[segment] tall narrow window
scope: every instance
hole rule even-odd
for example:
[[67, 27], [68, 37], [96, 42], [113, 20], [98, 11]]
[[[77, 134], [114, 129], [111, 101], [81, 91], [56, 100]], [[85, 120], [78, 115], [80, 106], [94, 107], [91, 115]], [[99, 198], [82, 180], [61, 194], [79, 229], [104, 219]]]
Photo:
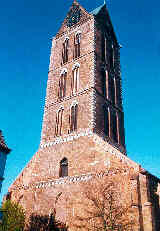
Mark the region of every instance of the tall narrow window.
[[103, 63], [107, 68], [107, 70], [109, 70], [111, 65], [108, 63], [111, 61], [112, 57], [111, 50], [112, 46], [110, 45], [111, 43], [108, 37], [107, 33], [102, 33], [101, 38], [101, 58]]
[[110, 69], [113, 70], [114, 66], [115, 57], [114, 56], [114, 45], [112, 44], [111, 43], [110, 50], [109, 62], [110, 64]]
[[104, 96], [105, 98], [106, 96], [106, 73], [104, 67], [101, 71], [102, 81], [102, 93]]
[[65, 109], [61, 108], [60, 108], [57, 113], [56, 118], [55, 134], [55, 136], [61, 136], [62, 132], [62, 121], [63, 117], [62, 119], [63, 115], [63, 110]]
[[70, 127], [70, 132], [76, 131], [77, 129], [77, 116], [78, 110], [78, 106], [76, 103], [71, 106], [71, 110], [69, 119]]
[[79, 32], [75, 35], [74, 42], [74, 58], [78, 58], [80, 55], [80, 44], [81, 36], [81, 32]]
[[109, 135], [109, 114], [108, 116], [109, 112], [108, 114], [108, 108], [105, 104], [103, 107], [104, 113], [104, 132], [108, 137]]
[[105, 36], [102, 32], [101, 37], [101, 56], [102, 62], [106, 63], [105, 62], [105, 48], [106, 50], [105, 43]]
[[121, 89], [121, 82], [120, 78], [116, 78], [116, 102], [117, 106], [121, 107], [122, 106], [122, 102]]
[[105, 104], [103, 107], [104, 115], [104, 132], [106, 136], [109, 136], [109, 121], [108, 108]]
[[68, 176], [68, 162], [67, 158], [64, 157], [60, 162], [60, 168], [59, 173], [59, 177], [63, 177]]
[[124, 146], [125, 146], [125, 142], [124, 127], [124, 116], [123, 112], [119, 112], [118, 119], [119, 134], [119, 144], [123, 145]]
[[110, 79], [110, 98], [113, 104], [115, 104], [115, 78], [111, 76]]
[[66, 93], [66, 83], [67, 73], [66, 69], [64, 70], [63, 71], [61, 74], [59, 81], [59, 85], [58, 96], [60, 99], [65, 97]]
[[62, 60], [63, 64], [67, 62], [68, 62], [68, 48], [69, 42], [69, 38], [66, 38], [63, 44], [62, 55]]
[[72, 94], [74, 94], [78, 91], [79, 83], [79, 66], [80, 66], [78, 63], [74, 65], [72, 69], [72, 75], [71, 86], [71, 90]]
[[118, 136], [117, 121], [117, 113], [113, 111], [112, 116], [112, 135], [113, 139], [117, 144], [118, 142]]
[[107, 56], [108, 50], [107, 52], [108, 46], [107, 46], [109, 42], [108, 40], [107, 42], [107, 38], [105, 37], [107, 37], [105, 33], [104, 33], [100, 36], [102, 36], [101, 41], [101, 55], [102, 61], [106, 66], [107, 62]]

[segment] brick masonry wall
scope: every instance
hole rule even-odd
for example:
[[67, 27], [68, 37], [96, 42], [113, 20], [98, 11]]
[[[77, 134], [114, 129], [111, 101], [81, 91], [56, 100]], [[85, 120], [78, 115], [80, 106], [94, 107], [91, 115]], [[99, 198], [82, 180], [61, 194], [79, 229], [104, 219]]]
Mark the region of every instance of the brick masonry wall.
[[[57, 210], [56, 218], [62, 221], [66, 221], [70, 228], [69, 230], [75, 230], [72, 225], [74, 203], [72, 203], [76, 193], [78, 197], [79, 193], [83, 191], [84, 183], [87, 184], [88, 180], [92, 180], [92, 175], [97, 174], [97, 177], [102, 178], [106, 176], [103, 174], [108, 172], [108, 167], [115, 170], [109, 174], [117, 177], [118, 187], [122, 195], [122, 200], [132, 205], [132, 216], [136, 220], [133, 231], [137, 231], [141, 229], [147, 231], [155, 230], [153, 227], [154, 218], [152, 217], [151, 208], [152, 206], [147, 195], [146, 175], [139, 174], [139, 170], [140, 166], [133, 162], [110, 145], [106, 145], [106, 142], [99, 142], [100, 138], [95, 136], [88, 138], [84, 137], [73, 144], [78, 146], [85, 156], [82, 161], [79, 154], [74, 152], [75, 158], [72, 166], [69, 159], [69, 176], [64, 178], [58, 178], [59, 162], [60, 158], [58, 157], [61, 153], [67, 157], [65, 148], [68, 146], [72, 151], [73, 145], [72, 141], [66, 144], [57, 145], [53, 148], [44, 148], [44, 150], [40, 150], [32, 160], [27, 169], [26, 167], [19, 177], [10, 188], [9, 191], [12, 192], [12, 200], [18, 201], [26, 210], [27, 220], [32, 213], [43, 215], [49, 215], [55, 206], [55, 197], [61, 192], [62, 194], [56, 206]], [[90, 148], [86, 148], [87, 145], [91, 145]], [[87, 149], [87, 153], [81, 148]], [[55, 151], [58, 149], [60, 153]]]
[[[57, 210], [57, 219], [64, 221], [69, 224], [70, 230], [77, 230], [72, 227], [73, 212], [75, 195], [77, 195], [80, 199], [80, 194], [83, 190], [84, 184], [91, 180], [94, 173], [97, 174], [97, 178], [101, 178], [105, 177], [105, 170], [107, 175], [108, 167], [112, 166], [115, 170], [108, 175], [111, 177], [117, 175], [118, 188], [122, 193], [122, 200], [126, 201], [131, 204], [133, 199], [137, 197], [137, 193], [133, 194], [132, 180], [133, 176], [139, 166], [132, 162], [133, 166], [129, 168], [128, 163], [131, 162], [128, 158], [121, 160], [117, 158], [109, 152], [104, 155], [104, 151], [103, 146], [96, 144], [94, 151], [94, 155], [97, 154], [93, 159], [88, 160], [91, 166], [91, 173], [83, 171], [76, 176], [76, 175], [63, 178], [54, 178], [53, 176], [49, 179], [49, 171], [43, 171], [47, 174], [44, 177], [42, 166], [39, 165], [38, 160], [35, 166], [37, 166], [38, 178], [35, 177], [35, 172], [32, 168], [32, 173], [34, 172], [34, 180], [24, 187], [14, 188], [18, 186], [17, 183], [12, 185], [10, 189], [12, 192], [12, 200], [15, 200], [22, 204], [22, 205], [26, 210], [27, 220], [32, 213], [43, 215], [48, 215], [52, 212], [55, 205], [55, 199], [57, 195], [61, 192], [62, 194], [56, 206]], [[26, 174], [25, 169], [20, 177], [19, 186], [23, 183], [25, 184], [27, 180]], [[135, 225], [135, 231], [140, 229], [137, 223], [137, 229]], [[116, 150], [112, 150], [113, 153], [117, 152]], [[41, 164], [42, 163], [43, 159], [40, 159]], [[111, 151], [111, 147], [107, 150]], [[92, 143], [92, 150], [94, 146]], [[137, 210], [133, 208], [134, 211], [138, 211]], [[46, 170], [49, 168], [46, 166]], [[78, 208], [76, 205], [76, 211]], [[45, 149], [45, 154], [47, 153]], [[87, 156], [85, 159], [87, 160]], [[139, 215], [139, 211], [137, 214]]]
[[[82, 191], [83, 187], [82, 182], [86, 182], [91, 178], [93, 174], [98, 174], [98, 177], [110, 168], [113, 168], [120, 172], [119, 184], [119, 190], [124, 192], [123, 198], [131, 203], [133, 199], [135, 205], [134, 214], [138, 217], [134, 231], [138, 231], [142, 225], [144, 231], [152, 231], [151, 209], [147, 209], [142, 206], [142, 211], [138, 208], [148, 201], [147, 194], [147, 186], [143, 177], [139, 175], [140, 166], [132, 161], [123, 154], [125, 150], [121, 147], [116, 145], [113, 141], [108, 139], [104, 134], [104, 116], [102, 107], [105, 102], [103, 97], [97, 91], [101, 94], [100, 63], [95, 54], [100, 52], [100, 44], [101, 36], [95, 27], [95, 19], [81, 7], [83, 16], [79, 24], [70, 28], [66, 27], [64, 22], [56, 36], [53, 40], [50, 59], [46, 99], [40, 147], [38, 151], [17, 178], [8, 190], [12, 193], [12, 200], [18, 201], [26, 210], [27, 220], [31, 213], [49, 215], [52, 211], [55, 205], [55, 199], [59, 192], [63, 192], [57, 206], [57, 218], [69, 224], [69, 230], [74, 230], [71, 224], [71, 219], [73, 215], [73, 206], [69, 206], [69, 201], [72, 200], [74, 194]], [[78, 92], [72, 96], [71, 92], [71, 86], [72, 66], [78, 62], [80, 66], [80, 80]], [[69, 121], [70, 107], [75, 100], [78, 104], [77, 131], [69, 133]], [[61, 72], [65, 67], [67, 71], [66, 97], [62, 99], [58, 99], [58, 84]], [[63, 114], [62, 133], [61, 137], [55, 137], [55, 123], [57, 110], [61, 107], [64, 108]], [[77, 31], [81, 31], [81, 56], [75, 60], [73, 58], [73, 51], [74, 37]], [[66, 64], [62, 64], [62, 59], [61, 55], [62, 49], [62, 44], [67, 36], [69, 39], [69, 59]], [[65, 157], [68, 159], [68, 177], [59, 178], [60, 161]], [[149, 223], [145, 218], [145, 223], [139, 218], [144, 216], [149, 216]], [[145, 196], [142, 201], [137, 198], [145, 192]], [[135, 175], [139, 177], [139, 181], [133, 177]], [[116, 175], [117, 171], [111, 174]]]
[[[92, 88], [94, 80], [94, 39], [93, 41], [94, 33], [94, 19], [90, 20], [86, 22], [77, 28], [68, 31], [60, 37], [54, 37], [53, 41], [50, 60], [50, 67], [48, 79], [47, 89], [45, 110], [44, 114], [42, 134], [41, 144], [51, 141], [54, 137], [54, 133], [56, 116], [57, 109], [62, 105], [64, 109], [63, 118], [63, 128], [62, 126], [63, 134], [64, 135], [68, 134], [69, 126], [69, 120], [70, 108], [74, 100], [78, 103], [78, 129], [84, 129], [88, 127], [90, 128], [93, 120], [92, 111], [92, 103], [91, 103], [93, 92]], [[66, 97], [61, 100], [58, 99], [58, 85], [61, 71], [65, 68], [67, 69], [66, 94]], [[72, 69], [74, 64], [79, 63], [80, 66], [79, 71], [80, 80], [79, 81], [79, 88], [76, 94], [72, 95], [71, 88]], [[81, 31], [81, 55], [78, 59], [73, 59], [74, 37], [77, 31]], [[62, 44], [67, 36], [69, 39], [69, 49], [68, 51], [69, 59], [67, 63], [63, 65], [62, 62], [61, 52], [57, 52], [57, 49], [61, 51], [62, 49]]]

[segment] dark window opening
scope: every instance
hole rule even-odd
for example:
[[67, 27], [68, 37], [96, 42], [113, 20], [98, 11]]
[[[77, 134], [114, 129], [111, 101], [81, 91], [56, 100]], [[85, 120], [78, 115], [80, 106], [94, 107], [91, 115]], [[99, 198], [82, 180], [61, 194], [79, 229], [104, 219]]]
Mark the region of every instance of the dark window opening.
[[75, 35], [74, 42], [74, 58], [76, 58], [80, 57], [80, 43], [81, 35], [82, 34], [78, 33]]
[[119, 78], [117, 79], [116, 80], [116, 94], [117, 100], [116, 101], [118, 106], [121, 106], [122, 104], [121, 91], [121, 82]]
[[79, 67], [77, 66], [73, 69], [72, 73], [71, 86], [71, 87], [72, 94], [74, 94], [78, 91], [79, 77]]
[[112, 77], [110, 77], [110, 97], [113, 104], [115, 104], [115, 79]]
[[122, 112], [119, 112], [118, 117], [119, 131], [119, 136], [120, 138], [119, 143], [124, 146], [125, 146], [125, 142], [124, 129], [124, 116]]
[[110, 64], [111, 60], [113, 61], [112, 59], [112, 55], [113, 51], [112, 53], [110, 42], [111, 43], [107, 37], [107, 35], [105, 32], [103, 35], [102, 33], [101, 48], [101, 58], [103, 63], [107, 68], [108, 72], [109, 70], [110, 69], [112, 64]]
[[68, 62], [68, 51], [69, 39], [66, 39], [64, 43], [63, 44], [62, 56], [62, 60], [63, 64], [67, 62]]
[[105, 39], [106, 41], [105, 36], [106, 35], [102, 34], [101, 47], [101, 54], [102, 62], [106, 63], [105, 62], [105, 52], [106, 54], [105, 49], [106, 49], [105, 44], [106, 43]]
[[68, 176], [68, 159], [67, 158], [63, 158], [60, 162], [60, 166], [59, 177], [63, 177]]
[[66, 83], [67, 73], [63, 73], [65, 74], [62, 74], [59, 80], [59, 87], [58, 96], [60, 99], [65, 97], [66, 93]]
[[62, 130], [62, 122], [63, 112], [63, 108], [61, 109], [57, 112], [56, 119], [55, 134], [55, 136], [61, 136]]
[[105, 98], [106, 96], [106, 73], [104, 69], [101, 71], [102, 81], [102, 93], [104, 96]]
[[118, 143], [118, 138], [117, 123], [117, 114], [118, 113], [114, 112], [112, 114], [112, 132], [113, 140]]
[[114, 48], [113, 43], [110, 47], [109, 54], [109, 61], [110, 69], [111, 71], [114, 67], [114, 58], [115, 60], [114, 53]]
[[77, 117], [78, 109], [78, 105], [76, 104], [77, 105], [73, 105], [71, 108], [70, 121], [69, 120], [70, 124], [70, 132], [76, 131], [77, 129]]
[[109, 136], [109, 118], [108, 111], [108, 107], [104, 106], [103, 108], [104, 112], [104, 131], [105, 135]]

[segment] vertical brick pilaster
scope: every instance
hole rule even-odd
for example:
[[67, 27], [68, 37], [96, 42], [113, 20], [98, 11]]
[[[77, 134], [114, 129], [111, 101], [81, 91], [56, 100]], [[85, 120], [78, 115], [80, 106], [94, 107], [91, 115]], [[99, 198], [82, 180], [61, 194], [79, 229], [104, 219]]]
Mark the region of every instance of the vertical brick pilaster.
[[139, 176], [140, 191], [141, 199], [142, 212], [143, 218], [143, 227], [144, 231], [155, 231], [153, 222], [152, 213], [152, 204], [149, 200], [147, 184], [147, 176], [143, 174], [140, 173]]
[[130, 178], [131, 192], [131, 203], [132, 213], [134, 214], [133, 218], [131, 215], [131, 221], [133, 221], [132, 229], [135, 231], [139, 231], [140, 230], [142, 231], [140, 227], [141, 226], [140, 221], [140, 210], [139, 212], [140, 208], [138, 192], [138, 178], [137, 176], [133, 176]]

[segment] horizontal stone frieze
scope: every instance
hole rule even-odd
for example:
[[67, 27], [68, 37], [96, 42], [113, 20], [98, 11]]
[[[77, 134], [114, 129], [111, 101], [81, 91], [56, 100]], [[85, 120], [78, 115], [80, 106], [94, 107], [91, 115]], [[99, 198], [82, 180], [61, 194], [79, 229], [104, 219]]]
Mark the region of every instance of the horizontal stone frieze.
[[57, 179], [45, 181], [33, 183], [34, 184], [23, 185], [19, 185], [13, 188], [12, 187], [12, 191], [24, 190], [37, 189], [42, 188], [55, 187], [56, 185], [60, 185], [76, 183], [90, 180], [91, 179], [94, 177], [102, 178], [102, 177], [110, 175], [115, 175], [119, 173], [121, 173], [126, 174], [127, 170], [125, 169], [117, 169], [113, 170], [109, 170], [105, 172], [93, 173], [84, 174], [80, 175], [73, 176], [69, 176]]
[[40, 145], [40, 148], [43, 148], [41, 149], [45, 148], [58, 144], [67, 142], [72, 141], [79, 138], [84, 136], [88, 136], [89, 137], [93, 135], [93, 132], [91, 130], [87, 129], [86, 131], [70, 135], [67, 136], [63, 138], [63, 137], [54, 138], [56, 139], [51, 142], [45, 143]]

